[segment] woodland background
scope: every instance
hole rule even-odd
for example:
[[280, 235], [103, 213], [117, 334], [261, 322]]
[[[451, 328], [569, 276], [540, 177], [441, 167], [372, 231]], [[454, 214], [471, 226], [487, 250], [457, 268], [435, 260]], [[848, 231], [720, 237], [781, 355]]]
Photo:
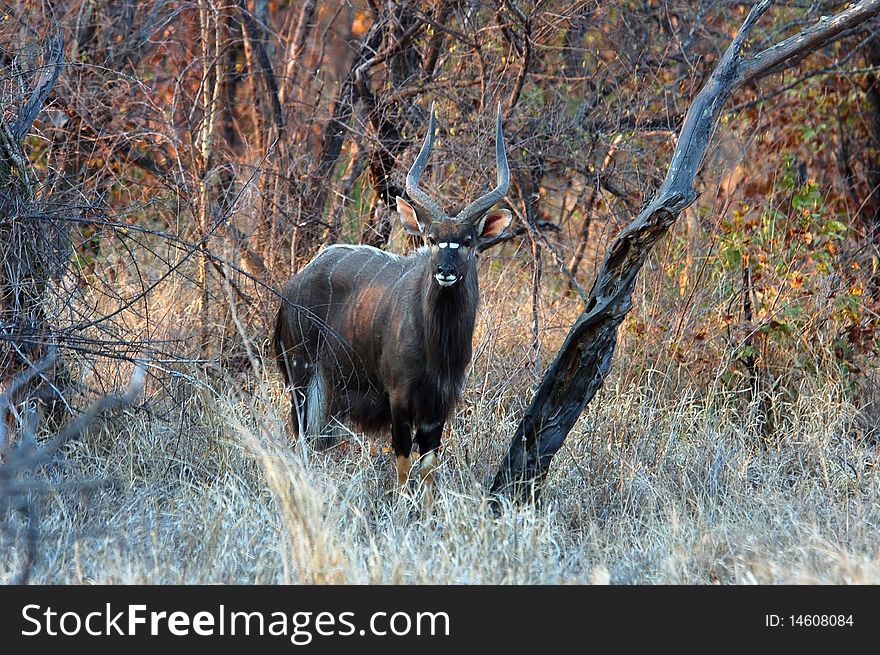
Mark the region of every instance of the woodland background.
[[[541, 503], [488, 511], [484, 492], [538, 381], [582, 307], [606, 248], [662, 181], [684, 114], [741, 23], [752, 2], [474, 0], [301, 2], [257, 0], [24, 0], [0, 3], [0, 253], [0, 386], [5, 428], [0, 433], [0, 580], [38, 582], [673, 583], [880, 582], [880, 498], [877, 347], [880, 300], [880, 26], [870, 24], [740, 91], [728, 102], [696, 185], [701, 195], [656, 249], [640, 278], [609, 377], [554, 461]], [[507, 201], [516, 218], [507, 236], [481, 254], [482, 299], [465, 401], [444, 436], [445, 451], [433, 516], [422, 516], [419, 501], [395, 496], [388, 444], [353, 434], [328, 454], [292, 445], [285, 425], [287, 404], [268, 344], [281, 284], [325, 243], [365, 243], [403, 253], [413, 246], [397, 224], [394, 202], [425, 131], [431, 101], [437, 106], [440, 133], [424, 185], [450, 208], [494, 185], [494, 110], [500, 102], [513, 180]], [[746, 50], [760, 50], [848, 4], [804, 0], [772, 8], [751, 35]], [[21, 124], [33, 97], [52, 69], [52, 47], [62, 42], [63, 62], [30, 126]]]

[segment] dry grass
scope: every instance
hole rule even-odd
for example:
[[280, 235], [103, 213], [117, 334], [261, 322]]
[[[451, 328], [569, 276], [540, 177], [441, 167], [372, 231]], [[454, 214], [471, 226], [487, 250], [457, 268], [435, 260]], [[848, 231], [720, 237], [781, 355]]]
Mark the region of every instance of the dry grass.
[[[846, 380], [808, 376], [773, 391], [774, 434], [763, 446], [751, 428], [748, 403], [730, 380], [729, 362], [698, 376], [624, 332], [614, 371], [556, 458], [542, 503], [536, 507], [504, 507], [498, 517], [490, 511], [483, 493], [536, 381], [527, 288], [512, 303], [503, 277], [515, 274], [513, 265], [491, 270], [475, 344], [476, 356], [464, 404], [447, 433], [434, 510], [426, 516], [416, 487], [408, 497], [395, 493], [388, 444], [366, 441], [354, 434], [329, 453], [290, 447], [280, 412], [286, 405], [274, 366], [219, 376], [191, 369], [170, 394], [156, 386], [147, 407], [100, 423], [42, 475], [56, 490], [38, 498], [43, 532], [34, 583], [606, 583], [880, 583], [880, 479], [877, 435], [866, 414], [856, 407]], [[543, 308], [542, 363], [551, 355], [578, 303], [563, 300]], [[12, 546], [0, 558], [0, 582], [12, 579], [21, 551]], [[266, 356], [260, 344], [251, 344], [258, 362]], [[180, 330], [177, 314], [168, 309], [169, 324]], [[660, 371], [648, 356], [664, 362]]]

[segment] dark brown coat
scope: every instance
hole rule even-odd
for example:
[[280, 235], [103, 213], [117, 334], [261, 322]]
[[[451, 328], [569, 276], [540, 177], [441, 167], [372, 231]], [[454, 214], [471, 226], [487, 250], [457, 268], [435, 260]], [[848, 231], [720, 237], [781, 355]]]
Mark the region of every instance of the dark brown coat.
[[291, 388], [294, 432], [315, 438], [320, 446], [333, 442], [325, 436], [332, 421], [343, 421], [366, 433], [378, 433], [390, 429], [401, 484], [407, 481], [414, 430], [421, 457], [420, 473], [430, 483], [443, 428], [460, 399], [472, 351], [472, 338], [479, 295], [476, 257], [478, 241], [495, 237], [511, 222], [509, 210], [489, 210], [505, 193], [510, 179], [498, 115], [497, 133], [498, 187], [462, 209], [453, 219], [417, 186], [433, 140], [434, 118], [432, 110], [429, 134], [407, 178], [407, 192], [415, 204], [398, 197], [396, 205], [406, 232], [423, 237], [426, 245], [405, 258], [369, 246], [335, 245], [323, 250], [285, 285], [276, 323], [274, 343], [284, 381]]

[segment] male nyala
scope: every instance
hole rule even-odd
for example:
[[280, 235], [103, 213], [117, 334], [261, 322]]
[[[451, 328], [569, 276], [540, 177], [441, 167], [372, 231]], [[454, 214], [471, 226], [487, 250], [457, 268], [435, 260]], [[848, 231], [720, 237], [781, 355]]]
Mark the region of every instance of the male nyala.
[[418, 185], [433, 144], [436, 118], [432, 107], [427, 136], [406, 178], [407, 200], [397, 197], [397, 209], [406, 232], [422, 237], [424, 245], [408, 256], [399, 256], [369, 246], [335, 245], [325, 248], [284, 286], [274, 337], [275, 349], [284, 380], [291, 390], [294, 432], [320, 440], [332, 419], [343, 420], [364, 433], [391, 433], [399, 485], [405, 485], [410, 471], [413, 433], [419, 448], [418, 472], [430, 491], [444, 425], [461, 399], [465, 373], [472, 355], [472, 339], [479, 296], [476, 259], [479, 242], [499, 235], [512, 220], [509, 210], [491, 208], [505, 196], [509, 185], [509, 169], [503, 140], [500, 109], [496, 129], [497, 187], [451, 217]]

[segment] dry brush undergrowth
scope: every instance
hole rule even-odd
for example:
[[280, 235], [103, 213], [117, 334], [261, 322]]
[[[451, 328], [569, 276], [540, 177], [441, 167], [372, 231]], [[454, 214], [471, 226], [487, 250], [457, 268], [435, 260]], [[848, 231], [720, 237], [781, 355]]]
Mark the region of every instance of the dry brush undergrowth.
[[[729, 358], [700, 371], [667, 355], [662, 346], [625, 327], [612, 374], [555, 460], [543, 500], [537, 507], [504, 507], [496, 516], [482, 493], [507, 445], [539, 371], [561, 339], [578, 305], [544, 288], [538, 355], [532, 342], [531, 296], [517, 255], [508, 253], [483, 269], [485, 299], [475, 340], [475, 359], [464, 402], [447, 434], [437, 496], [431, 516], [423, 514], [417, 488], [408, 498], [395, 494], [388, 444], [351, 435], [329, 453], [290, 445], [285, 426], [287, 404], [266, 343], [250, 342], [251, 361], [234, 372], [193, 364], [165, 374], [154, 368], [145, 403], [99, 423], [38, 476], [52, 491], [35, 496], [42, 532], [31, 580], [36, 583], [716, 583], [880, 583], [880, 482], [876, 426], [855, 400], [847, 378], [824, 371], [772, 389], [772, 435], [764, 440], [754, 432], [748, 392]], [[179, 333], [187, 324], [186, 291], [169, 288], [163, 320]], [[23, 555], [19, 543], [10, 543], [0, 559], [0, 580], [11, 580]], [[642, 299], [628, 322], [635, 323], [658, 310]]]

